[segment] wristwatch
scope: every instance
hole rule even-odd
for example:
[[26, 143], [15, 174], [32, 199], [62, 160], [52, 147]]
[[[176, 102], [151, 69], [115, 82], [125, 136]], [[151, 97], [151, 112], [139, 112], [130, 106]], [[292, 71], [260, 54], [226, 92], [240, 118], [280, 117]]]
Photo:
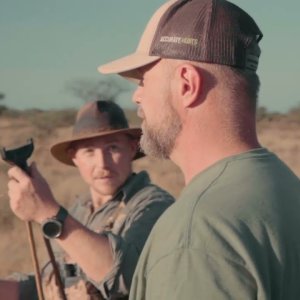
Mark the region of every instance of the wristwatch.
[[68, 215], [68, 212], [64, 207], [60, 206], [59, 210], [56, 216], [53, 217], [45, 220], [42, 224], [42, 231], [44, 236], [49, 239], [59, 238], [62, 234], [63, 230], [63, 225], [65, 220]]

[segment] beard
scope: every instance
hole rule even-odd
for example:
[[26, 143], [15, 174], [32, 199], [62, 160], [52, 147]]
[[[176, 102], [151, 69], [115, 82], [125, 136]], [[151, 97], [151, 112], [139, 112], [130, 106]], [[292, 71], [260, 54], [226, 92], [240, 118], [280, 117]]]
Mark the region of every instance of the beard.
[[150, 156], [155, 157], [161, 159], [168, 159], [170, 156], [175, 146], [177, 136], [178, 136], [182, 128], [182, 124], [180, 118], [178, 114], [166, 98], [165, 104], [159, 109], [162, 113], [160, 118], [161, 122], [158, 124], [151, 126], [144, 121], [142, 128], [143, 134], [140, 141], [140, 146], [144, 153]]

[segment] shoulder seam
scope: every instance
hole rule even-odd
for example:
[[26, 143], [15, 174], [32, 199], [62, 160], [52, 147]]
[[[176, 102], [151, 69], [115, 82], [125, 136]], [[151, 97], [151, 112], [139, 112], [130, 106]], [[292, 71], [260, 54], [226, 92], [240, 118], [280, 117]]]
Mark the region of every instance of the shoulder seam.
[[214, 185], [223, 174], [225, 171], [227, 167], [230, 162], [227, 162], [224, 166], [224, 167], [219, 174], [214, 180], [212, 180], [210, 184], [204, 189], [195, 202], [192, 208], [192, 212], [190, 217], [189, 220], [190, 220], [189, 223], [188, 227], [187, 232], [186, 242], [184, 243], [185, 247], [188, 247], [190, 244], [191, 237], [191, 233], [192, 229], [191, 230], [193, 218], [194, 216], [195, 208], [198, 204], [199, 201], [206, 192]]

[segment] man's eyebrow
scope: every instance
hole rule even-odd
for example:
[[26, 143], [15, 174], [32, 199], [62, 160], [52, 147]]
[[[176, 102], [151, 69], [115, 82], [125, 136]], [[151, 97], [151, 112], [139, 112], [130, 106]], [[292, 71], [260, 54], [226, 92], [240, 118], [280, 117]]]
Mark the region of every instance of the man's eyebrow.
[[145, 72], [145, 67], [141, 67], [135, 70], [137, 76], [135, 76], [139, 79], [141, 79], [143, 76]]

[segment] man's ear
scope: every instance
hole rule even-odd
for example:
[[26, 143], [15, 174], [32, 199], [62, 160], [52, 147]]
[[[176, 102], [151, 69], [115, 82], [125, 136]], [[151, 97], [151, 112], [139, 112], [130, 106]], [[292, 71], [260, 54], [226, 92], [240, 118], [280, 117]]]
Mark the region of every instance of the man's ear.
[[185, 108], [193, 106], [198, 99], [202, 88], [202, 77], [200, 72], [198, 68], [193, 65], [188, 63], [185, 63], [178, 66], [176, 72], [177, 77], [179, 84], [179, 89], [178, 91], [180, 94], [181, 99], [183, 99], [182, 104], [183, 104]]

